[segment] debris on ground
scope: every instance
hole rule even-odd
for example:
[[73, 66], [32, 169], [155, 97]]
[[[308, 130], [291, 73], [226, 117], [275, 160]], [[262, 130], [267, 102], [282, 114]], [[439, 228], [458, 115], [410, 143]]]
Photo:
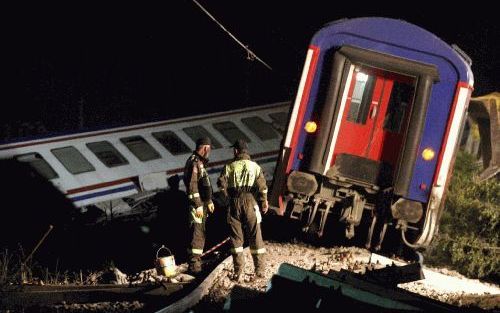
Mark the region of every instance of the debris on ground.
[[[372, 254], [368, 250], [355, 247], [335, 247], [329, 248], [317, 247], [302, 243], [293, 244], [289, 243], [266, 242], [266, 261], [267, 265], [264, 278], [255, 278], [252, 258], [247, 248], [244, 253], [245, 259], [244, 277], [242, 281], [236, 282], [232, 280], [233, 272], [232, 263], [226, 265], [224, 269], [214, 281], [213, 285], [208, 294], [192, 311], [197, 312], [213, 312], [221, 310], [226, 300], [236, 286], [238, 290], [246, 290], [249, 298], [266, 291], [268, 282], [277, 271], [281, 263], [288, 263], [306, 269], [310, 269], [326, 275], [331, 270], [338, 271], [342, 269], [358, 273], [364, 273], [367, 268], [373, 269], [382, 268], [387, 266], [379, 262], [373, 263]], [[426, 279], [419, 281], [397, 285], [401, 288], [433, 299], [459, 306], [478, 307], [489, 310], [500, 308], [500, 290], [498, 286], [490, 285], [455, 275], [446, 275], [451, 279], [455, 279], [453, 283], [442, 284], [443, 276], [428, 275]], [[473, 288], [466, 289], [465, 286], [478, 286]], [[238, 297], [246, 297], [239, 292]], [[454, 289], [449, 289], [451, 284]], [[440, 272], [446, 273], [445, 269]]]

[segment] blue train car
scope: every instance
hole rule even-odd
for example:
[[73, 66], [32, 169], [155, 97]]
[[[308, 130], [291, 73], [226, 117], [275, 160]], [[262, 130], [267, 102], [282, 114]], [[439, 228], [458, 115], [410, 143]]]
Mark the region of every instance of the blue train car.
[[470, 59], [458, 47], [449, 45], [428, 31], [404, 21], [386, 18], [372, 17], [340, 20], [330, 23], [316, 33], [309, 46], [295, 102], [291, 109], [287, 131], [282, 143], [281, 151], [274, 177], [271, 200], [281, 213], [304, 222], [304, 230], [322, 236], [328, 220], [334, 219], [345, 224], [345, 237], [352, 238], [358, 233], [357, 228], [364, 224], [362, 233], [367, 247], [380, 248], [387, 230], [392, 229], [411, 248], [423, 248], [427, 247], [437, 231], [459, 137], [473, 86], [473, 77]]

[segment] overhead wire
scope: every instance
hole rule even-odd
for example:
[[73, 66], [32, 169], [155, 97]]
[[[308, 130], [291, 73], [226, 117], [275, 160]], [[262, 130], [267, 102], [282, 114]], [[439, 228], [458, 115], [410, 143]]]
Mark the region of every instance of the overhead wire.
[[223, 30], [234, 40], [244, 49], [246, 50], [247, 54], [247, 59], [250, 60], [257, 60], [270, 70], [273, 68], [260, 58], [250, 49], [235, 36], [221, 23], [196, 0], [191, 0], [208, 16]]

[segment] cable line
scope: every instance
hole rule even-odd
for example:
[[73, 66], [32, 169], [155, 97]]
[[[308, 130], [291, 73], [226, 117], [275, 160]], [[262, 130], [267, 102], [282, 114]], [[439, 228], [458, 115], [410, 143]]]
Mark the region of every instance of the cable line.
[[242, 47], [246, 50], [247, 54], [247, 59], [252, 61], [256, 59], [257, 60], [270, 70], [272, 70], [271, 66], [270, 66], [260, 58], [251, 50], [249, 49], [247, 45], [244, 44], [230, 32], [218, 21], [216, 20], [214, 16], [209, 13], [197, 0], [193, 0], [194, 3], [206, 14], [221, 28]]

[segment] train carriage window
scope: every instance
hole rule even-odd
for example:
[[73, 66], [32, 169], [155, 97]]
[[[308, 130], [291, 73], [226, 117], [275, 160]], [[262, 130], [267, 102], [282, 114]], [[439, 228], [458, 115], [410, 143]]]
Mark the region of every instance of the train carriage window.
[[94, 142], [85, 144], [97, 157], [100, 161], [108, 167], [114, 167], [127, 164], [129, 163], [119, 152], [112, 144], [107, 141], [102, 141], [98, 142]]
[[51, 150], [52, 154], [57, 158], [70, 173], [74, 174], [78, 174], [88, 172], [95, 171], [94, 167], [76, 148], [72, 146], [67, 147], [59, 148]]
[[129, 137], [120, 138], [120, 141], [142, 162], [161, 158], [161, 156], [143, 137], [139, 136], [133, 136]]
[[352, 96], [352, 98], [347, 118], [348, 121], [360, 124], [366, 124], [368, 114], [371, 103], [374, 84], [374, 77], [370, 75], [360, 72], [356, 72], [356, 80]]
[[213, 127], [222, 134], [225, 138], [227, 140], [232, 144], [237, 140], [239, 139], [243, 139], [247, 141], [247, 142], [251, 142], [249, 138], [232, 122], [228, 121], [225, 122], [213, 123]]
[[209, 137], [211, 140], [212, 145], [214, 149], [218, 149], [222, 147], [222, 145], [216, 140], [214, 136], [203, 127], [201, 126], [195, 126], [191, 127], [183, 128], [183, 130], [195, 143], [198, 138], [205, 137]]
[[176, 155], [183, 154], [191, 152], [190, 148], [172, 131], [163, 131], [161, 132], [156, 132], [152, 133], [153, 137], [161, 143], [171, 154]]
[[274, 113], [270, 113], [269, 115], [273, 121], [273, 126], [282, 133], [285, 129], [288, 121], [288, 114], [284, 112], [276, 112]]
[[411, 101], [413, 87], [405, 83], [395, 81], [392, 90], [390, 98], [386, 115], [384, 119], [384, 129], [393, 132], [400, 133], [403, 123], [408, 106]]
[[278, 137], [272, 126], [261, 118], [257, 116], [253, 116], [253, 117], [242, 118], [242, 122], [255, 134], [262, 140], [266, 140], [278, 138]]
[[17, 161], [22, 162], [28, 163], [32, 168], [42, 176], [48, 180], [60, 177], [58, 175], [44, 158], [38, 153], [29, 153], [27, 154], [19, 155], [14, 157]]

